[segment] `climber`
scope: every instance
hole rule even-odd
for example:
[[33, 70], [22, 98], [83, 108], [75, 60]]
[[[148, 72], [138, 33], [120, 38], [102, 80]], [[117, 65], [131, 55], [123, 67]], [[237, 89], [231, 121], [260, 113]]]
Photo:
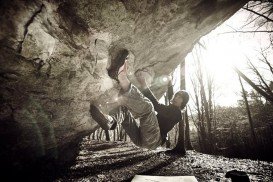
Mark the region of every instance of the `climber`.
[[[183, 122], [181, 110], [183, 110], [186, 106], [189, 100], [189, 95], [185, 90], [181, 90], [176, 92], [171, 100], [171, 104], [167, 106], [158, 102], [158, 101], [154, 95], [151, 91], [149, 87], [151, 85], [152, 77], [148, 69], [144, 68], [145, 69], [139, 70], [135, 73], [135, 75], [137, 79], [140, 84], [143, 95], [149, 99], [153, 104], [154, 108], [157, 113], [157, 117], [159, 125], [162, 141], [164, 144], [166, 141], [167, 133], [179, 122]], [[180, 152], [185, 154], [185, 150]]]
[[[138, 146], [151, 149], [155, 149], [162, 143], [160, 134], [159, 125], [154, 110], [153, 106], [150, 100], [143, 96], [139, 90], [132, 84], [130, 82], [127, 76], [127, 60], [129, 53], [129, 51], [125, 49], [119, 49], [116, 51], [110, 51], [111, 59], [111, 64], [109, 69], [108, 67], [108, 74], [110, 77], [118, 82], [121, 88], [118, 101], [120, 106], [115, 108], [107, 115], [103, 114], [95, 105], [91, 104], [90, 111], [91, 115], [96, 122], [105, 130], [110, 129], [114, 129], [117, 122], [120, 122], [126, 132], [130, 138], [132, 142]], [[139, 127], [135, 119], [135, 118], [139, 118]]]
[[[108, 70], [108, 75], [119, 83], [121, 89], [118, 101], [120, 106], [110, 111], [109, 115], [103, 114], [95, 105], [91, 104], [90, 111], [92, 118], [105, 130], [114, 129], [119, 121], [133, 143], [140, 147], [151, 149], [154, 149], [163, 144], [168, 131], [172, 129], [174, 125], [182, 119], [180, 108], [185, 107], [189, 97], [186, 91], [180, 91], [175, 94], [171, 106], [166, 106], [158, 103], [158, 102], [148, 87], [145, 79], [149, 79], [148, 74], [141, 70], [137, 71], [135, 74], [143, 90], [143, 94], [132, 84], [130, 82], [127, 76], [127, 70], [128, 64], [127, 60], [129, 53], [129, 51], [125, 49], [117, 50], [117, 54], [112, 53], [110, 68]], [[136, 119], [139, 119], [139, 125], [137, 124]], [[154, 108], [159, 113], [156, 115]]]

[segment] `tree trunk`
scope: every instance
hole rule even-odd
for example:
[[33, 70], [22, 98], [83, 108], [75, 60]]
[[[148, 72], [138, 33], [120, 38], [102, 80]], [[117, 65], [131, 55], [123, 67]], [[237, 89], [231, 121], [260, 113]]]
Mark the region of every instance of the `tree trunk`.
[[97, 130], [95, 130], [92, 134], [92, 140], [95, 140], [95, 135]]
[[100, 128], [99, 128], [95, 131], [97, 131], [97, 135], [96, 136], [98, 141], [99, 139]]
[[185, 143], [186, 149], [191, 150], [193, 150], [193, 148], [190, 141], [190, 133], [189, 122], [187, 110], [186, 108], [185, 113]]
[[200, 151], [204, 151], [203, 143], [205, 142], [202, 141], [201, 132], [196, 133], [198, 134], [198, 139], [199, 147]]
[[[118, 128], [117, 126], [115, 130], [113, 130], [113, 141], [116, 141], [116, 131]], [[117, 138], [117, 140], [118, 140], [118, 139]]]
[[[188, 117], [187, 108], [186, 106], [185, 111], [185, 139], [186, 149], [192, 150], [193, 148], [191, 144], [190, 135], [189, 121]], [[186, 81], [185, 83], [186, 78], [184, 77], [186, 77], [185, 72], [185, 67], [186, 61], [184, 60], [183, 64], [182, 62], [180, 66], [181, 76], [181, 89], [186, 89]]]
[[244, 87], [243, 86], [240, 75], [238, 74], [239, 79], [242, 90], [244, 100], [246, 108], [247, 113], [250, 126], [251, 134], [253, 140], [256, 145], [256, 137], [253, 125], [253, 122], [249, 106], [247, 98]]
[[103, 131], [104, 130], [100, 128], [99, 139], [100, 140], [102, 140]]
[[205, 152], [209, 151], [207, 149], [207, 137], [204, 124], [201, 122], [200, 125], [200, 137], [201, 143], [200, 147], [202, 150], [200, 151]]
[[120, 127], [119, 132], [119, 139], [121, 142], [124, 138], [123, 130], [122, 127]]
[[171, 147], [170, 136], [171, 135], [167, 134], [166, 143], [166, 148], [170, 148]]
[[103, 130], [105, 131], [106, 141], [110, 141], [110, 139], [109, 130]]
[[200, 88], [201, 101], [204, 111], [205, 117], [207, 124], [207, 139], [208, 139], [206, 143], [207, 143], [207, 149], [210, 150], [211, 150], [212, 144], [211, 124], [211, 120], [209, 110], [209, 106], [205, 91], [204, 83], [203, 79], [203, 75], [201, 67], [200, 59], [197, 59], [199, 75], [198, 80], [199, 80]]
[[[174, 93], [173, 92], [173, 87], [172, 82], [170, 79], [168, 83], [168, 88], [166, 93], [165, 94], [165, 105], [169, 105]], [[171, 146], [170, 136], [171, 135], [167, 134], [166, 141], [166, 148], [170, 148]]]
[[117, 141], [121, 140], [120, 132], [122, 131], [122, 127], [119, 123], [118, 126], [117, 126], [115, 131], [116, 133], [116, 139]]
[[[178, 154], [184, 155], [185, 153], [185, 146], [184, 141], [185, 139], [184, 134], [185, 136], [184, 125], [184, 119], [185, 117], [183, 113], [182, 117], [182, 121], [179, 122], [179, 132], [178, 141], [175, 148], [174, 147], [173, 152], [177, 153]], [[180, 79], [181, 77], [180, 89], [185, 89], [185, 59], [180, 65]]]

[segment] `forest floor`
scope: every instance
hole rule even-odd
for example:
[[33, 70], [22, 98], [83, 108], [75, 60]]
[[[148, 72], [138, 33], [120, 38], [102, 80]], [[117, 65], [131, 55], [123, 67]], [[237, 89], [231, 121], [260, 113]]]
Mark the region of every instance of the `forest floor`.
[[166, 150], [162, 148], [153, 151], [139, 148], [130, 143], [118, 142], [108, 142], [89, 140], [85, 138], [81, 144], [81, 149], [75, 163], [63, 176], [55, 181], [131, 181], [135, 174], [165, 176], [195, 176], [199, 182], [208, 181], [218, 181], [226, 182], [231, 180], [224, 177], [227, 171], [235, 169], [247, 172], [248, 175], [251, 181], [273, 181], [273, 163], [271, 162], [260, 161], [245, 159], [229, 158], [204, 154], [194, 151], [188, 151], [184, 157], [171, 155], [165, 153]]

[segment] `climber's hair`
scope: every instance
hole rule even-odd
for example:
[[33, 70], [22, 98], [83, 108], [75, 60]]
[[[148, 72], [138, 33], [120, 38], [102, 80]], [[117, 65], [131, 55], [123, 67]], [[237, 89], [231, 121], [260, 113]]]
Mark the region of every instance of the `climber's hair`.
[[183, 100], [180, 107], [181, 110], [184, 109], [189, 100], [189, 95], [187, 91], [183, 90], [180, 90], [174, 94], [173, 98], [174, 98], [178, 95], [180, 95], [183, 99]]

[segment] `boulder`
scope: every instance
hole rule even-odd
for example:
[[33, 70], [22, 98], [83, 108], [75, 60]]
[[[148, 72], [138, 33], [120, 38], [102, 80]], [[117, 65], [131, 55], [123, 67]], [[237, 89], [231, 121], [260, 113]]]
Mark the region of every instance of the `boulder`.
[[[242, 7], [248, 1], [240, 0], [174, 0], [170, 1], [146, 0], [130, 0], [126, 1], [110, 0], [66, 0], [48, 1], [36, 0], [32, 1], [6, 0], [0, 2], [0, 95], [0, 159], [5, 169], [38, 169], [42, 171], [69, 164], [75, 158], [79, 141], [85, 136], [95, 131], [99, 127], [89, 114], [90, 103], [99, 103], [105, 111], [105, 102], [113, 97], [118, 91], [117, 83], [109, 78], [106, 70], [110, 63], [109, 50], [114, 46], [121, 46], [130, 50], [129, 67], [129, 76], [135, 85], [134, 72], [138, 69], [148, 67], [153, 71], [155, 78], [170, 74], [184, 59], [199, 39], [218, 26]], [[159, 97], [165, 91], [166, 85], [156, 85], [161, 88], [154, 91]]]

